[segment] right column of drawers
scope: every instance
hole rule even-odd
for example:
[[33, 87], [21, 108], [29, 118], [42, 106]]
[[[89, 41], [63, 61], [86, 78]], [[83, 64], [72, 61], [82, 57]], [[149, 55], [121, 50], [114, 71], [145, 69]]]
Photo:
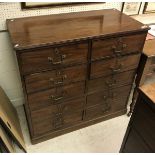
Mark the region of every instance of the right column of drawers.
[[85, 120], [92, 120], [96, 118], [102, 117], [104, 115], [109, 115], [128, 110], [126, 108], [131, 89], [135, 76], [137, 67], [138, 67], [140, 57], [143, 46], [145, 40], [146, 34], [142, 33], [137, 34], [122, 36], [111, 38], [104, 39], [100, 38], [101, 39], [92, 40], [92, 47], [90, 60], [89, 65], [89, 78], [87, 88], [87, 101], [85, 113]]

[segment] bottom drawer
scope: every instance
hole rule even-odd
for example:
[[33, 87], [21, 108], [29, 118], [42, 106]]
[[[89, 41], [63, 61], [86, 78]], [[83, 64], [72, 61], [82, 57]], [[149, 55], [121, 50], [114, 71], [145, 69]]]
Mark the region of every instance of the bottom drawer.
[[[121, 88], [120, 87], [121, 91], [119, 90], [114, 96], [107, 98], [106, 99], [105, 93], [102, 92], [96, 93], [96, 98], [94, 94], [88, 98], [89, 103], [86, 104], [89, 105], [86, 110], [86, 114], [85, 118], [86, 120], [90, 120], [94, 118], [100, 117], [115, 113], [122, 110], [126, 109], [127, 101], [128, 103], [128, 98], [131, 88], [131, 86], [125, 86]], [[113, 91], [114, 92], [117, 90]]]
[[45, 108], [43, 108], [40, 110], [35, 111], [31, 112], [32, 123], [33, 127], [33, 136], [38, 136], [46, 133], [51, 131], [60, 130], [67, 127], [71, 126], [78, 123], [82, 121], [83, 113], [83, 104], [85, 103], [85, 99], [84, 98], [80, 98], [80, 99], [68, 101], [69, 102], [64, 102], [63, 104], [59, 104], [54, 106], [50, 106]]

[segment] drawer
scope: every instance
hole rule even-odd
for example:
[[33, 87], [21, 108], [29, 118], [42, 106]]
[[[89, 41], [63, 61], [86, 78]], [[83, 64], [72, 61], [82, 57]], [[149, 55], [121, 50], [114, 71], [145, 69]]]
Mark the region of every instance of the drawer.
[[124, 55], [129, 53], [140, 52], [142, 51], [144, 40], [145, 42], [146, 34], [137, 34], [135, 35], [125, 36], [121, 37], [106, 39], [102, 39], [94, 40], [92, 46], [92, 60], [100, 59], [106, 57], [113, 56], [114, 54], [117, 55]]
[[86, 82], [79, 82], [75, 84], [65, 85], [67, 86], [62, 86], [55, 88], [44, 91], [39, 92], [37, 93], [33, 93], [28, 95], [28, 99], [29, 105], [31, 110], [34, 110], [42, 108], [48, 106], [62, 103], [63, 102], [68, 99], [74, 98], [78, 96], [84, 95], [85, 83]]
[[129, 86], [125, 86], [109, 90], [105, 91], [101, 91], [91, 94], [87, 96], [87, 107], [92, 107], [100, 104], [104, 106], [104, 105], [111, 106], [113, 110], [117, 110], [116, 111], [126, 107], [127, 101], [130, 94], [131, 89], [131, 85], [127, 85]]
[[132, 84], [135, 76], [136, 71], [134, 70], [130, 70], [132, 71], [128, 71], [121, 73], [120, 73], [113, 75], [108, 76], [95, 79], [89, 80], [88, 83], [88, 92], [92, 92], [98, 90], [103, 90], [110, 89], [118, 87], [125, 85], [129, 85]]
[[39, 110], [31, 112], [31, 115], [33, 127], [33, 132], [34, 136], [38, 136], [44, 134], [48, 132], [64, 129], [64, 128], [72, 126], [77, 124], [77, 123], [82, 121], [83, 110], [82, 109], [85, 102], [85, 100], [84, 98], [80, 98], [76, 100], [67, 101], [62, 103], [64, 104], [51, 106], [49, 107], [43, 108]]
[[155, 128], [155, 108], [153, 109], [148, 106], [148, 102], [147, 104], [144, 100], [140, 102], [136, 110], [136, 112], [135, 116], [133, 120], [133, 126], [145, 141], [151, 149], [155, 152], [155, 133], [154, 135]]
[[33, 74], [26, 76], [25, 77], [26, 88], [28, 93], [36, 92], [36, 91], [53, 88], [53, 87], [57, 87], [63, 85], [76, 82], [79, 81], [84, 81], [86, 76], [86, 65], [79, 65], [77, 66], [69, 67], [61, 69], [59, 69], [51, 71], [44, 72]]
[[136, 69], [139, 63], [140, 55], [141, 54], [136, 54], [134, 55], [125, 56], [121, 57], [118, 57], [110, 59], [108, 59], [100, 61], [93, 62], [91, 65], [91, 70], [90, 77], [91, 79], [104, 76], [113, 75], [117, 73], [119, 73], [130, 70]]
[[21, 69], [23, 74], [27, 74], [39, 71], [46, 70], [54, 69], [54, 68], [66, 66], [76, 64], [86, 63], [87, 61], [88, 44], [86, 43], [78, 43], [78, 44], [62, 46], [53, 48], [52, 47], [50, 48], [40, 49], [27, 52], [21, 53], [20, 57]]

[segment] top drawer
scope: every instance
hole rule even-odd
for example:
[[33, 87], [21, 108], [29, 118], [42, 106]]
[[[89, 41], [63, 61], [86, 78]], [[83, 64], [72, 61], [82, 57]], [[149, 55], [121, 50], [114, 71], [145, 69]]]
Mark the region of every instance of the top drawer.
[[85, 63], [87, 60], [88, 44], [86, 43], [77, 43], [77, 44], [61, 46], [62, 47], [54, 47], [42, 49], [35, 50], [28, 52], [21, 53], [20, 57], [22, 74], [27, 74], [39, 71], [46, 70], [55, 69], [53, 68], [60, 67], [75, 64]]
[[140, 52], [142, 51], [143, 46], [146, 36], [146, 34], [138, 34], [134, 35], [120, 37], [107, 39], [94, 40], [92, 46], [92, 60], [99, 59], [106, 57], [109, 57], [113, 55], [113, 54], [118, 55], [124, 55], [129, 53]]

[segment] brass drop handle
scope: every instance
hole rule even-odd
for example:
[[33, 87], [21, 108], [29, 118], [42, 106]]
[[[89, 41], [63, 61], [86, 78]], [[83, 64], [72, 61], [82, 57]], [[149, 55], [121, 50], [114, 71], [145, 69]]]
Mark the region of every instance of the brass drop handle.
[[118, 68], [111, 67], [111, 69], [113, 73], [117, 73], [121, 71], [122, 65], [121, 63]]
[[48, 57], [49, 64], [50, 63], [54, 65], [57, 65], [62, 63], [62, 59], [61, 61], [57, 61], [55, 62], [52, 57]]
[[106, 84], [110, 87], [115, 86], [117, 82], [118, 81], [114, 80], [111, 82], [106, 81]]
[[123, 49], [127, 47], [128, 46], [124, 43], [123, 45], [122, 43], [122, 47], [121, 50], [117, 50], [117, 48], [114, 44], [112, 47], [112, 48], [115, 54], [121, 54]]
[[123, 51], [120, 50], [117, 50], [117, 48], [114, 44], [112, 47], [112, 48], [114, 52], [114, 53], [119, 54]]
[[117, 72], [121, 71], [121, 68], [116, 69], [112, 68], [112, 72]]
[[[50, 77], [49, 81], [54, 83], [54, 85], [58, 85], [63, 84], [65, 79], [67, 79], [67, 75], [63, 75], [61, 78], [61, 80], [59, 82], [57, 79], [51, 78]], [[58, 77], [58, 79], [59, 79], [59, 78]]]
[[60, 128], [62, 127], [64, 122], [63, 119], [63, 115], [60, 111], [59, 113], [57, 113], [56, 112], [55, 117], [53, 121], [53, 126], [55, 129]]
[[51, 99], [54, 101], [58, 101], [63, 99], [63, 96], [57, 96], [59, 97], [55, 96], [51, 95], [53, 96], [50, 96], [50, 100]]

